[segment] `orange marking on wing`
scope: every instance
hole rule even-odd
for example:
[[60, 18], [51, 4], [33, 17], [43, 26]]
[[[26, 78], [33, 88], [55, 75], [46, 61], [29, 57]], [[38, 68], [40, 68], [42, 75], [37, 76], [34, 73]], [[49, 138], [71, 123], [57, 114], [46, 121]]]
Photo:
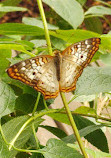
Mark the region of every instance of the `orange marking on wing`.
[[20, 74], [18, 73], [15, 74], [18, 76], [20, 76]]
[[19, 78], [17, 76], [13, 76], [14, 80], [15, 79]]
[[92, 42], [92, 45], [95, 45], [95, 42]]
[[16, 68], [13, 70], [16, 72], [18, 72], [18, 69]]

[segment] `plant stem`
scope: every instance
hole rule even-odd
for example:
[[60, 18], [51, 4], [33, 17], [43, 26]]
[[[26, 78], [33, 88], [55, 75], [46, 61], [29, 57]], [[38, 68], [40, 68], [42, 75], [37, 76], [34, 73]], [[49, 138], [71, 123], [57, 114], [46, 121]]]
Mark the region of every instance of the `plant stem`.
[[41, 113], [37, 114], [34, 116], [33, 116], [26, 121], [20, 129], [16, 135], [12, 140], [10, 143], [9, 148], [10, 151], [11, 149], [14, 145], [15, 142], [19, 136], [28, 124], [32, 121], [39, 117], [41, 117], [45, 115], [46, 114], [57, 112], [58, 110], [55, 109], [51, 110], [53, 109], [46, 111], [42, 111]]
[[46, 39], [49, 53], [51, 55], [53, 55], [52, 50], [50, 39], [50, 38], [49, 34], [46, 20], [45, 15], [43, 8], [42, 1], [41, 0], [37, 0], [38, 5], [41, 17], [43, 22], [45, 34]]
[[32, 123], [32, 128], [35, 140], [36, 141], [37, 149], [39, 149], [39, 143], [38, 139], [36, 135], [36, 131], [34, 125], [34, 123]]
[[[72, 111], [71, 113], [75, 115], [79, 115], [88, 117], [97, 118], [102, 120], [111, 122], [111, 119], [100, 116], [98, 116], [95, 114], [84, 114], [77, 112]], [[65, 113], [67, 112], [61, 110], [61, 111], [58, 112], [62, 113], [67, 114]]]
[[33, 117], [34, 115], [34, 114], [36, 111], [40, 97], [41, 93], [39, 91], [38, 93], [37, 99], [32, 113]]
[[78, 142], [80, 148], [85, 158], [89, 158], [88, 157], [86, 153], [85, 149], [82, 143], [81, 138], [80, 136], [77, 128], [72, 115], [68, 106], [68, 104], [66, 100], [65, 96], [63, 92], [59, 93], [61, 94], [61, 97], [65, 108], [69, 119], [74, 133]]
[[46, 101], [43, 97], [43, 102], [46, 110], [50, 110], [49, 109], [46, 103]]

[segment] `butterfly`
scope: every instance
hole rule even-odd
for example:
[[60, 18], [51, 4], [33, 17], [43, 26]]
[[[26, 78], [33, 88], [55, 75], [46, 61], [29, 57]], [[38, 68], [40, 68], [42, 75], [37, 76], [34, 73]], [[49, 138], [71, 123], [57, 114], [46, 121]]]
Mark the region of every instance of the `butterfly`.
[[68, 92], [72, 91], [76, 89], [76, 83], [78, 79], [83, 71], [83, 70], [90, 62], [92, 58], [95, 53], [99, 48], [100, 40], [100, 38], [91, 38], [80, 42], [73, 44], [66, 48], [63, 52], [57, 51], [56, 52], [54, 56], [46, 55], [41, 55], [28, 59], [25, 60], [15, 64], [8, 68], [7, 72], [10, 77], [14, 79], [19, 80], [24, 83], [32, 87], [43, 94], [45, 99], [55, 98], [58, 96], [59, 92]]

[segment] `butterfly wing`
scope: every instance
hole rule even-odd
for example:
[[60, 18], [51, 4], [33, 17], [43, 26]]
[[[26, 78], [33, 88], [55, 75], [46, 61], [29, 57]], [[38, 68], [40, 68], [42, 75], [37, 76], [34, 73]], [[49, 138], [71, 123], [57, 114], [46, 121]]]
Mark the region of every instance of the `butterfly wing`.
[[13, 65], [9, 68], [8, 68], [7, 72], [10, 77], [14, 79], [19, 80], [28, 85], [33, 87], [36, 90], [42, 93], [43, 94], [45, 99], [54, 98], [58, 95], [59, 91], [59, 84], [57, 78], [55, 74], [56, 74], [56, 69], [54, 64], [54, 60], [52, 56], [46, 55], [42, 55], [32, 58], [28, 59]]
[[91, 38], [77, 43], [72, 45], [65, 49], [62, 53], [62, 57], [61, 74], [60, 87], [60, 91], [67, 92], [74, 90], [75, 90], [76, 86], [77, 79], [78, 79], [82, 72], [85, 66], [86, 67], [88, 65], [96, 51], [99, 49], [100, 39], [101, 38]]

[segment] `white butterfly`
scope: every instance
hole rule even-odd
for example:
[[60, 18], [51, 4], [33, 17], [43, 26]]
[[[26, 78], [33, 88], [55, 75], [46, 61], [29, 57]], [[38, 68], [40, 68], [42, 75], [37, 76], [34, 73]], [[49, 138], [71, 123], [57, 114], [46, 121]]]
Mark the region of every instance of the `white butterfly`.
[[36, 56], [36, 57], [25, 60], [13, 65], [9, 68], [8, 68], [7, 72], [10, 77], [14, 79], [19, 80], [26, 84], [31, 86], [36, 90], [42, 93], [43, 94], [45, 99], [54, 98], [58, 96], [59, 91], [65, 92], [69, 92], [73, 90], [75, 90], [78, 77], [80, 76], [84, 68], [88, 65], [96, 51], [99, 49], [100, 39], [101, 38], [92, 38], [73, 44], [67, 48], [62, 52], [56, 51], [55, 56], [45, 55]]

